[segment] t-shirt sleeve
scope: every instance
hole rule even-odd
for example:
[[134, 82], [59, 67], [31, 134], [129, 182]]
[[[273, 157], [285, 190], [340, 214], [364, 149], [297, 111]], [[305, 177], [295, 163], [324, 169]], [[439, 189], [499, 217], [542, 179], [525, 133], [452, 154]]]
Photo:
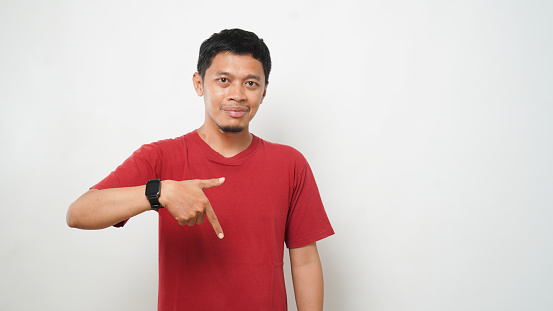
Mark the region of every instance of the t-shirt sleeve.
[[[158, 178], [160, 170], [161, 161], [160, 160], [160, 149], [154, 144], [150, 144], [148, 145], [144, 145], [136, 151], [105, 178], [90, 188], [99, 190], [112, 188], [131, 187], [136, 186], [145, 185], [148, 180]], [[115, 225], [115, 227], [122, 227], [126, 222], [126, 220]]]
[[294, 185], [287, 222], [285, 237], [285, 241], [288, 248], [296, 248], [308, 245], [322, 239], [334, 234], [334, 232], [324, 208], [314, 176], [308, 163], [303, 156], [297, 162], [294, 171]]
[[136, 151], [105, 178], [91, 188], [100, 190], [102, 189], [126, 187], [130, 187], [144, 185], [148, 180], [153, 179], [158, 175], [160, 163], [159, 159], [160, 155], [159, 149], [153, 143], [148, 145], [144, 145]]

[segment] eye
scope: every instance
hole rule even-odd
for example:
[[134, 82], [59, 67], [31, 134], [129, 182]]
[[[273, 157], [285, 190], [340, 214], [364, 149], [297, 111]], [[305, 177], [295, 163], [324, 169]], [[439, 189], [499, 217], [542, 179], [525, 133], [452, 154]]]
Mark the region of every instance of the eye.
[[250, 87], [254, 87], [258, 85], [258, 83], [252, 81], [248, 81], [247, 83], [246, 81], [246, 85]]
[[221, 87], [228, 87], [230, 85], [230, 81], [229, 79], [225, 77], [221, 77], [216, 80], [216, 83]]

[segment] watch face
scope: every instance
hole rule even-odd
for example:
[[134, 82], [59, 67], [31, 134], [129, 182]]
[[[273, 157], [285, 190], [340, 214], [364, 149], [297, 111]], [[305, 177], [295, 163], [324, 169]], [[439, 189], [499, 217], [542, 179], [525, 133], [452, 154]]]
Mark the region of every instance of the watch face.
[[161, 185], [161, 181], [158, 179], [154, 179], [147, 182], [146, 187], [145, 195], [148, 197], [158, 197], [160, 190]]

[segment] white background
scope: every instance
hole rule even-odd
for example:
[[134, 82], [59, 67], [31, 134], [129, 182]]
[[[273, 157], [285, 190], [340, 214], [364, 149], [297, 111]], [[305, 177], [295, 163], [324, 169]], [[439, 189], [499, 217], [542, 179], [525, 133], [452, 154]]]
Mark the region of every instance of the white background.
[[[123, 229], [88, 231], [67, 228], [64, 217], [69, 204], [106, 175], [142, 144], [182, 135], [203, 124], [203, 100], [195, 95], [191, 82], [201, 41], [224, 28], [240, 27], [256, 32], [270, 47], [274, 65], [267, 96], [250, 129], [266, 140], [292, 145], [304, 153], [311, 164], [336, 235], [318, 243], [325, 271], [325, 310], [553, 310], [553, 266], [553, 1], [279, 1], [272, 4], [256, 1], [18, 1], [0, 1], [0, 184], [1, 188], [0, 247], [0, 310], [154, 310], [157, 302], [157, 217], [154, 212], [139, 215]], [[290, 310], [295, 310], [292, 289], [288, 287]]]

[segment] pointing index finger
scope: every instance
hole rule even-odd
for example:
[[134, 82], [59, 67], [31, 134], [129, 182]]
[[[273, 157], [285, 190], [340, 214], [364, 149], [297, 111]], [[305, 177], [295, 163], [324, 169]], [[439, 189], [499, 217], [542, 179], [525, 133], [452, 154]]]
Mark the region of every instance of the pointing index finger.
[[209, 204], [206, 209], [205, 213], [215, 232], [219, 238], [219, 239], [223, 239], [224, 238], [224, 234], [222, 228], [214, 211], [211, 205], [212, 204]]
[[200, 180], [200, 187], [203, 189], [205, 189], [218, 186], [222, 184], [225, 180], [224, 176], [220, 178], [217, 178], [204, 180]]

